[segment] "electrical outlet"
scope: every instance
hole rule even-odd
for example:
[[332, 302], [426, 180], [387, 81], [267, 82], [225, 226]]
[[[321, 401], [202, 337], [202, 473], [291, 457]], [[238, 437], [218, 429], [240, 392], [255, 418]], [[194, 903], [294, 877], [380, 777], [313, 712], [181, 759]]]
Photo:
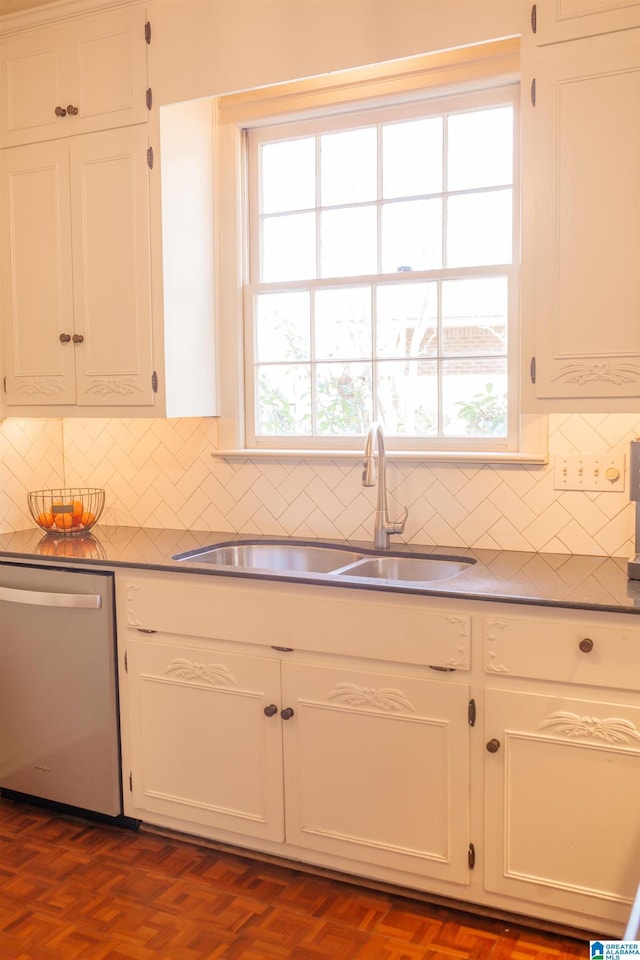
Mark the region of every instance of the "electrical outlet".
[[625, 488], [625, 454], [612, 455], [610, 454], [598, 455], [569, 454], [556, 456], [554, 471], [554, 490], [574, 490], [608, 492], [623, 492]]

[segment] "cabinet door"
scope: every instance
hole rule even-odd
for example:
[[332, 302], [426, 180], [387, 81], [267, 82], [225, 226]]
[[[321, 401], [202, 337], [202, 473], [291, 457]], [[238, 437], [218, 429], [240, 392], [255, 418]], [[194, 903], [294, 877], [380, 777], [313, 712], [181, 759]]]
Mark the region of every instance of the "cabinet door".
[[499, 741], [496, 753], [486, 753], [485, 804], [487, 823], [485, 840], [486, 888], [506, 895], [617, 922], [625, 922], [638, 884], [640, 857], [640, 818], [637, 811], [640, 792], [640, 707], [573, 699], [559, 693], [555, 696], [496, 689], [486, 690], [486, 739]]
[[74, 350], [71, 338], [74, 331], [73, 308], [68, 149], [63, 143], [47, 143], [2, 151], [2, 230], [3, 234], [2, 281], [3, 327], [5, 353], [6, 398], [7, 405], [70, 404], [75, 402]]
[[295, 712], [284, 724], [286, 833], [288, 842], [349, 859], [464, 884], [468, 883], [469, 771], [468, 686], [407, 676], [283, 663], [283, 706]]
[[223, 652], [210, 645], [194, 647], [153, 640], [127, 640], [129, 711], [134, 814], [152, 822], [155, 814], [187, 824], [197, 824], [270, 840], [283, 841], [282, 763], [281, 722], [277, 712], [268, 717], [263, 710], [272, 703], [279, 704], [279, 661]]
[[640, 287], [637, 267], [640, 257], [640, 124], [634, 121], [640, 99], [640, 30], [570, 45], [573, 55], [556, 56], [557, 48], [535, 66], [535, 105], [524, 110], [533, 138], [527, 182], [533, 198], [533, 232], [525, 239], [524, 280], [531, 279], [533, 286], [525, 300], [534, 311], [535, 394], [538, 399], [593, 399], [601, 404], [608, 397], [619, 402], [605, 409], [634, 409], [640, 390]]
[[532, 5], [532, 24], [535, 28], [535, 36], [537, 43], [541, 45], [612, 32], [640, 26], [640, 0], [537, 0]]
[[127, 129], [106, 134], [72, 139], [70, 151], [75, 334], [83, 339], [75, 344], [78, 405], [108, 406], [153, 404], [152, 376], [153, 372], [150, 285], [150, 253], [147, 145], [146, 131]]
[[50, 27], [37, 28], [5, 40], [0, 49], [0, 63], [5, 83], [0, 101], [0, 141], [4, 147], [143, 122], [149, 118], [146, 100], [146, 45], [144, 35], [144, 7], [129, 7], [121, 10], [73, 19]]

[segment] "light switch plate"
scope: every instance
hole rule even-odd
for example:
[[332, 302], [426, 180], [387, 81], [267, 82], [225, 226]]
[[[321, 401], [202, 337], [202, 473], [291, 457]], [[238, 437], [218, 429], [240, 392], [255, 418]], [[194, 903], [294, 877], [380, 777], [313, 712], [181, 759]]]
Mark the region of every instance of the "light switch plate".
[[581, 454], [556, 455], [554, 470], [554, 490], [575, 490], [605, 492], [623, 492], [625, 488], [625, 454], [617, 454], [587, 455]]

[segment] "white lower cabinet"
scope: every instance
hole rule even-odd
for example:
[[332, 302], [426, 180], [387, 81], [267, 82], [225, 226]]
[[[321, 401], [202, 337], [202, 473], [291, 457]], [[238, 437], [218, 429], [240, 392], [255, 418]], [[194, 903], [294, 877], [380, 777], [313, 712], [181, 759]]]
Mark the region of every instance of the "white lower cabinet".
[[161, 814], [203, 826], [276, 841], [284, 840], [282, 788], [282, 756], [281, 733], [277, 715], [270, 720], [265, 715], [275, 691], [280, 690], [279, 661], [216, 649], [215, 645], [186, 646], [167, 637], [127, 641], [127, 659], [133, 804], [146, 820]]
[[602, 920], [626, 922], [640, 877], [640, 706], [629, 707], [620, 703], [578, 698], [573, 690], [561, 687], [549, 694], [491, 687], [485, 691], [486, 787], [487, 828], [485, 838], [485, 883], [488, 890], [533, 903], [554, 906], [590, 917], [594, 936], [598, 934]]
[[469, 692], [467, 683], [445, 682], [391, 672], [382, 663], [352, 670], [347, 657], [329, 667], [306, 663], [282, 663], [283, 704], [294, 713], [283, 725], [286, 839], [291, 844], [392, 869], [462, 883], [468, 882], [469, 804], [469, 731], [467, 719]]
[[640, 620], [630, 615], [264, 581], [135, 571], [116, 576], [124, 770], [131, 770], [131, 790], [125, 792], [125, 812], [151, 824], [464, 902], [574, 927], [597, 938], [622, 935], [640, 878]]
[[640, 878], [640, 702], [638, 673], [640, 633], [634, 617], [579, 612], [551, 614], [515, 608], [513, 613], [501, 610], [483, 619], [485, 684], [483, 714], [485, 787], [485, 889], [513, 899], [514, 909], [543, 916], [550, 910], [563, 911], [567, 921], [590, 930], [594, 937], [623, 932]]
[[351, 668], [349, 658], [336, 658], [330, 667], [316, 664], [308, 654], [305, 662], [288, 662], [289, 652], [258, 655], [232, 651], [216, 642], [190, 644], [186, 638], [142, 637], [126, 642], [133, 803], [137, 815], [147, 819], [160, 815], [187, 821], [192, 828], [212, 828], [252, 838], [278, 842], [382, 867], [464, 883], [468, 877], [468, 685], [388, 672], [388, 668], [376, 663], [375, 669]]

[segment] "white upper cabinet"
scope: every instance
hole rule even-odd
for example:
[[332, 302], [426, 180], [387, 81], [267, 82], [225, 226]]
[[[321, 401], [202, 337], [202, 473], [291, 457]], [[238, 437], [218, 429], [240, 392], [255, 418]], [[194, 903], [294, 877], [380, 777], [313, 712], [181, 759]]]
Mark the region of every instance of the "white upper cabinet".
[[640, 30], [625, 31], [549, 47], [532, 56], [523, 77], [523, 315], [525, 410], [637, 410], [640, 385], [640, 130], [636, 111], [640, 98]]
[[145, 9], [138, 5], [81, 17], [7, 36], [0, 45], [0, 59], [3, 94], [0, 98], [0, 146], [10, 146], [63, 137], [143, 122], [148, 120]]
[[531, 6], [531, 23], [536, 43], [543, 45], [618, 31], [640, 26], [640, 0], [537, 0]]
[[154, 404], [150, 287], [148, 178], [146, 129], [127, 129], [61, 141], [38, 144], [2, 151], [2, 228], [3, 232], [2, 295], [5, 371], [5, 403], [14, 416], [22, 406], [28, 414], [35, 405], [74, 405], [103, 408]]

